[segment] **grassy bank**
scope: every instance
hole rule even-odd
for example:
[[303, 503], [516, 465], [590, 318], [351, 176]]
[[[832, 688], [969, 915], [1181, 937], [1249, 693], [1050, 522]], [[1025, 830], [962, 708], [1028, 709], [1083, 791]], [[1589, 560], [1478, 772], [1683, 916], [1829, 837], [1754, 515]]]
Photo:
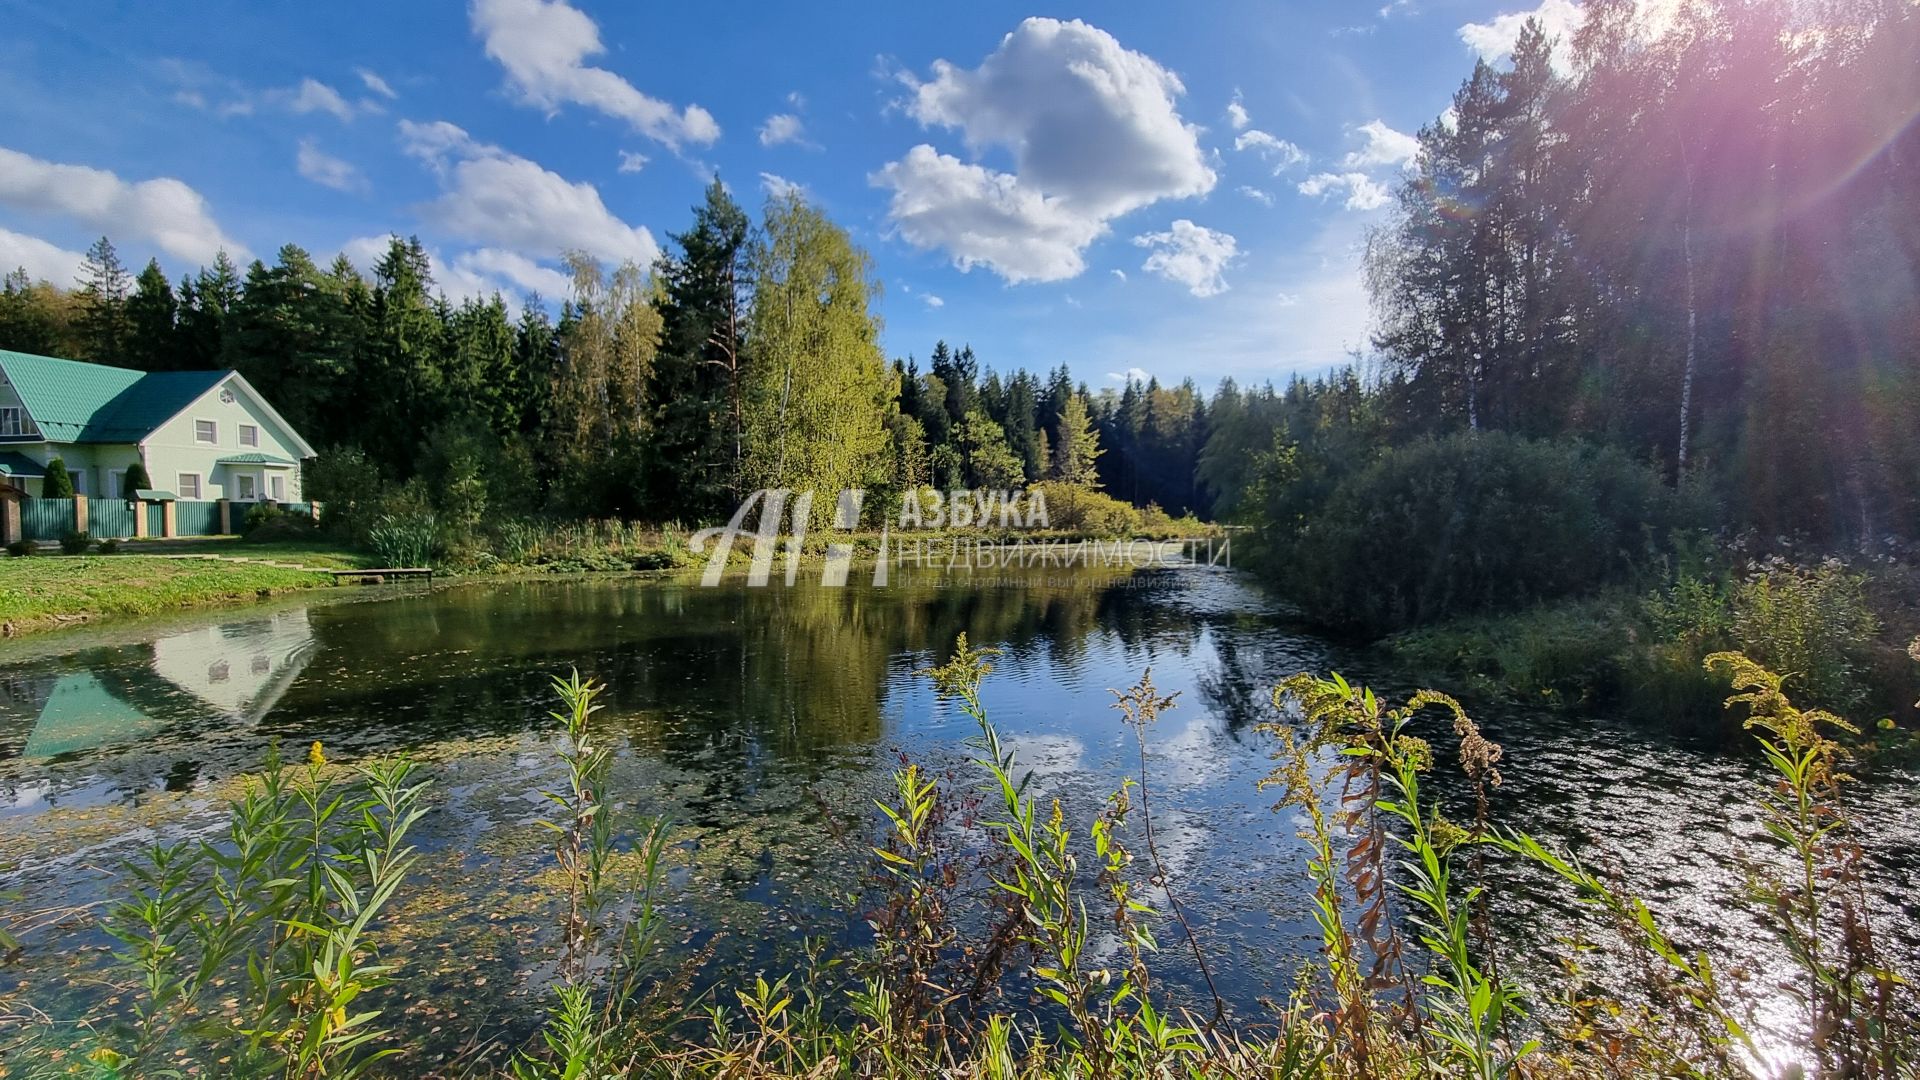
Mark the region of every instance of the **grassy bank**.
[[1656, 588], [1614, 588], [1596, 595], [1549, 602], [1512, 613], [1454, 619], [1389, 635], [1376, 646], [1391, 664], [1428, 681], [1443, 682], [1483, 700], [1496, 698], [1532, 704], [1598, 706], [1665, 723], [1705, 726], [1724, 722], [1723, 683], [1706, 675], [1701, 661], [1716, 650], [1739, 649], [1787, 673], [1787, 689], [1830, 701], [1837, 712], [1866, 727], [1891, 719], [1897, 732], [1920, 727], [1920, 678], [1908, 655], [1920, 633], [1920, 577], [1912, 567], [1886, 563], [1850, 567], [1832, 560], [1801, 565], [1775, 559], [1751, 564], [1739, 573], [1678, 572]]
[[[186, 608], [251, 600], [291, 591], [332, 585], [330, 574], [247, 563], [137, 555], [61, 556], [0, 559], [0, 635], [11, 637], [108, 618], [159, 614]], [[290, 553], [269, 555], [248, 550], [248, 556], [292, 561]]]

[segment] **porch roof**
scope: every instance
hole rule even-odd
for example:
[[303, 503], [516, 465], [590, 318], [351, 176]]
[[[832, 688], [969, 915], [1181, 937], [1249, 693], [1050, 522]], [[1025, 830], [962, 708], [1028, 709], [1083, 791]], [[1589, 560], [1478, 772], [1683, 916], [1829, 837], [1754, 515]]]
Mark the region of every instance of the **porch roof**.
[[45, 474], [44, 467], [22, 454], [14, 451], [0, 451], [0, 475], [23, 479], [32, 478], [44, 478]]
[[221, 458], [216, 461], [216, 465], [251, 465], [280, 468], [293, 468], [296, 463], [287, 459], [262, 453], [252, 452]]

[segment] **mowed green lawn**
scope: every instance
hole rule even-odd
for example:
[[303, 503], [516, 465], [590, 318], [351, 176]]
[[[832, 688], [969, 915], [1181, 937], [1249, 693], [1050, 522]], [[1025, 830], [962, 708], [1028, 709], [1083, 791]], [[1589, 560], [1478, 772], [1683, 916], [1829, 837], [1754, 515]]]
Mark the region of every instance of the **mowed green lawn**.
[[[173, 559], [130, 554], [105, 556], [68, 556], [0, 557], [0, 635], [15, 636], [102, 618], [156, 614], [188, 607], [256, 599], [284, 592], [333, 585], [330, 574], [257, 565], [197, 559]], [[319, 562], [293, 556], [297, 553], [238, 548], [232, 553], [320, 566]]]
[[[320, 538], [255, 541], [229, 537], [197, 537], [187, 538], [120, 541], [120, 555], [128, 556], [164, 554], [171, 555], [197, 554], [290, 563], [321, 569], [347, 569], [371, 566], [369, 557], [345, 546]], [[42, 544], [41, 552], [57, 551], [57, 547]]]

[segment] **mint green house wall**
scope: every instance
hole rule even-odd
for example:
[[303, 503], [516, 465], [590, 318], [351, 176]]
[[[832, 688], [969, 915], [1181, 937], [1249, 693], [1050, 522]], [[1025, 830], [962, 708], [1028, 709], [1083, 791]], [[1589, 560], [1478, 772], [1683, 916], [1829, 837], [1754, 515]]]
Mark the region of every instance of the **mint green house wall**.
[[[152, 483], [159, 488], [189, 499], [182, 482], [182, 473], [199, 477], [200, 500], [243, 500], [241, 476], [252, 477], [253, 490], [249, 501], [304, 502], [299, 461], [313, 453], [240, 377], [230, 375], [171, 419], [157, 428], [140, 445]], [[293, 463], [291, 467], [251, 464], [222, 464], [222, 459], [257, 454]], [[215, 427], [214, 443], [200, 442], [196, 437], [197, 421], [212, 421]], [[253, 425], [259, 432], [258, 446], [243, 446], [240, 441], [240, 426]], [[283, 490], [275, 492], [273, 478], [279, 477]]]

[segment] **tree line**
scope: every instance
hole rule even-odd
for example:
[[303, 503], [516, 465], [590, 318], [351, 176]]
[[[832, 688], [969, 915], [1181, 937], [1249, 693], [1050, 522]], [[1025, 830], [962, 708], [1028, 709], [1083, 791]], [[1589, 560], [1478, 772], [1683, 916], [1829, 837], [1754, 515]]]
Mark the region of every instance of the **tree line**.
[[1048, 479], [1097, 488], [1178, 514], [1210, 508], [1192, 468], [1206, 436], [1206, 404], [1190, 381], [1170, 390], [1153, 381], [1093, 392], [1060, 365], [1045, 376], [984, 370], [970, 346], [934, 345], [928, 367], [883, 356], [871, 260], [831, 221], [797, 195], [771, 199], [756, 224], [717, 181], [655, 265], [607, 267], [577, 252], [565, 258], [572, 282], [555, 315], [539, 296], [527, 297], [516, 314], [499, 295], [454, 302], [438, 290], [422, 243], [396, 236], [365, 276], [343, 255], [323, 267], [295, 244], [241, 270], [224, 255], [175, 284], [154, 261], [131, 275], [105, 237], [89, 250], [76, 288], [64, 289], [17, 271], [0, 283], [0, 347], [147, 370], [235, 368], [323, 451], [314, 475], [424, 482], [443, 511], [471, 515], [486, 504], [580, 516], [692, 522], [724, 518], [747, 492], [772, 485], [807, 489], [1017, 488]]
[[1836, 543], [1920, 535], [1920, 157], [1920, 12], [1906, 0], [1845, 0], [1816, 4], [1695, 0], [1680, 7], [1670, 27], [1652, 26], [1633, 0], [1588, 0], [1581, 27], [1556, 49], [1537, 24], [1526, 27], [1506, 65], [1477, 64], [1443, 117], [1421, 130], [1415, 171], [1399, 189], [1394, 219], [1371, 237], [1366, 266], [1378, 323], [1377, 420], [1399, 439], [1458, 431], [1501, 431], [1537, 438], [1574, 437], [1609, 444], [1706, 488], [1734, 525]]
[[1008, 487], [1052, 478], [1096, 486], [1137, 505], [1297, 529], [1345, 478], [1396, 447], [1462, 432], [1578, 440], [1612, 447], [1717, 502], [1719, 524], [1840, 544], [1920, 530], [1920, 124], [1920, 13], [1904, 0], [1843, 0], [1819, 5], [1692, 0], [1658, 33], [1630, 0], [1591, 0], [1572, 40], [1557, 43], [1529, 24], [1505, 64], [1477, 63], [1444, 115], [1420, 131], [1418, 156], [1365, 255], [1376, 326], [1369, 353], [1321, 378], [1213, 391], [1150, 380], [1092, 390], [1061, 363], [1044, 372], [985, 364], [968, 345], [935, 344], [925, 362], [884, 358], [871, 262], [846, 233], [797, 195], [770, 200], [756, 224], [717, 181], [654, 266], [607, 267], [570, 255], [571, 289], [556, 310], [532, 297], [515, 313], [498, 297], [452, 302], [436, 290], [422, 245], [396, 237], [365, 278], [343, 257], [322, 268], [297, 246], [241, 270], [224, 257], [174, 285], [154, 262], [130, 275], [105, 240], [93, 247], [77, 289], [8, 276], [0, 290], [0, 346], [143, 368], [235, 367], [333, 458], [396, 480], [492, 487], [544, 510], [657, 521], [712, 521], [755, 487]]

